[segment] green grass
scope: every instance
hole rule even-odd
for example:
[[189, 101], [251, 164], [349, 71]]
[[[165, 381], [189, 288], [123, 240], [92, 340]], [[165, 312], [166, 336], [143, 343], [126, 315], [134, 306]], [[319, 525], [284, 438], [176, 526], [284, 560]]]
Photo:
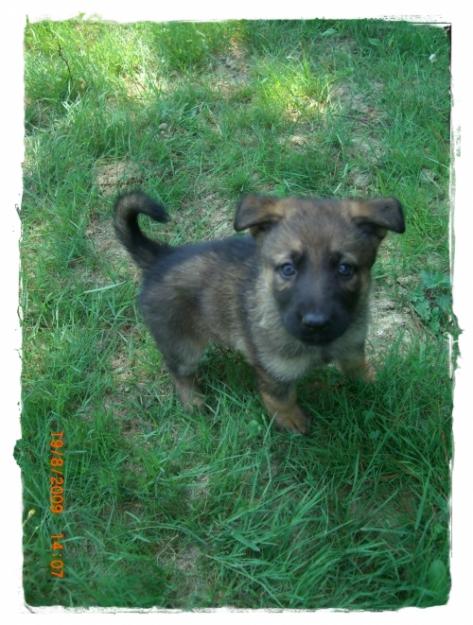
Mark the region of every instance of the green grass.
[[[26, 147], [22, 212], [23, 436], [16, 449], [24, 484], [24, 585], [26, 601], [33, 605], [161, 607], [188, 609], [201, 607], [390, 609], [445, 604], [449, 591], [449, 515], [452, 393], [447, 336], [452, 329], [448, 259], [449, 85], [449, 43], [443, 29], [402, 23], [359, 21], [297, 21], [119, 25], [78, 21], [29, 24], [25, 31]], [[174, 243], [229, 235], [238, 196], [247, 191], [338, 196], [395, 194], [406, 206], [407, 234], [387, 240], [375, 268], [378, 288], [405, 321], [407, 340], [395, 323], [385, 339], [371, 341], [380, 376], [373, 386], [346, 381], [332, 368], [315, 372], [300, 384], [301, 404], [315, 416], [310, 437], [297, 437], [271, 428], [255, 390], [252, 372], [238, 356], [211, 348], [201, 369], [210, 413], [190, 416], [177, 404], [169, 377], [136, 309], [137, 280], [127, 257], [121, 253], [110, 224], [113, 195], [127, 186], [140, 186], [165, 203], [173, 219], [166, 225], [147, 224], [152, 234]], [[50, 431], [64, 431], [65, 511], [55, 515], [49, 511]], [[65, 579], [50, 577], [51, 534], [64, 533]]]

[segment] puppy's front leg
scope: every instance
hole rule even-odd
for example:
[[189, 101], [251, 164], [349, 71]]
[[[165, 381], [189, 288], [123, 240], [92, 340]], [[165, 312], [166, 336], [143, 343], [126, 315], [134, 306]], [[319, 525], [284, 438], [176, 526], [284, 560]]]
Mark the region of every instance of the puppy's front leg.
[[373, 366], [368, 362], [366, 358], [364, 346], [363, 346], [357, 351], [349, 352], [341, 358], [336, 361], [337, 368], [344, 374], [352, 378], [360, 379], [366, 382], [374, 382], [376, 378], [376, 372]]
[[259, 388], [263, 402], [270, 416], [275, 418], [277, 425], [292, 432], [302, 434], [307, 434], [309, 430], [310, 419], [298, 405], [295, 386], [294, 384], [281, 382], [272, 378], [265, 372], [259, 369], [258, 373], [259, 381]]
[[204, 398], [200, 392], [196, 384], [193, 376], [174, 376], [175, 387], [182, 404], [186, 410], [191, 411], [197, 409], [201, 409], [205, 406]]

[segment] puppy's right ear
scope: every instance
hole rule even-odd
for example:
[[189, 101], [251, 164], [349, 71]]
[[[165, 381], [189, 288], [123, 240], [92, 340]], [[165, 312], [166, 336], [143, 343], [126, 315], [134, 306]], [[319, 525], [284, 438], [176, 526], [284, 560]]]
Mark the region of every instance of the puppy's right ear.
[[237, 207], [234, 223], [234, 230], [241, 231], [249, 228], [252, 234], [256, 236], [281, 220], [285, 215], [286, 209], [280, 199], [276, 197], [252, 194], [246, 196], [242, 199]]
[[405, 230], [405, 223], [403, 209], [401, 203], [395, 198], [389, 197], [387, 198], [378, 198], [365, 201], [355, 201], [351, 203], [350, 211], [353, 220], [365, 233], [376, 235], [379, 240], [383, 239], [387, 230], [402, 234]]

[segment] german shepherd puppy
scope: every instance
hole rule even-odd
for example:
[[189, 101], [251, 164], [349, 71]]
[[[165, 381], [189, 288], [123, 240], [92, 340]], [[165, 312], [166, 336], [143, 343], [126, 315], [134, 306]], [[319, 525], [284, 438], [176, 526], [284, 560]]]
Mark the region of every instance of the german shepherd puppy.
[[387, 230], [402, 233], [405, 229], [402, 207], [398, 200], [389, 198], [367, 200], [349, 199], [344, 200], [250, 195], [242, 199], [236, 210], [234, 225], [236, 231], [249, 230], [249, 235], [175, 247], [148, 239], [139, 228], [138, 215], [144, 214], [159, 222], [168, 221], [163, 207], [139, 190], [119, 196], [115, 204], [114, 225], [118, 237], [144, 273], [139, 307], [174, 379], [178, 395], [186, 408], [199, 407], [204, 403], [194, 381], [199, 360], [207, 344], [213, 342], [239, 350], [256, 371], [261, 396], [269, 414], [279, 426], [294, 432], [308, 433], [309, 419], [296, 402], [295, 382], [312, 367], [334, 362], [342, 372], [368, 380], [373, 379], [374, 373], [365, 359], [370, 273], [379, 245]]

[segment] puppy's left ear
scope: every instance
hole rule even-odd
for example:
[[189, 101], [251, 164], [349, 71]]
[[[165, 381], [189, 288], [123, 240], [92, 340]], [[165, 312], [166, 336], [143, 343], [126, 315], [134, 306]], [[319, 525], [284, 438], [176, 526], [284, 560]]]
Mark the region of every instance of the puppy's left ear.
[[395, 198], [378, 198], [372, 200], [353, 202], [350, 210], [353, 221], [367, 234], [372, 234], [381, 239], [385, 237], [387, 229], [402, 234], [405, 230], [405, 224], [403, 210], [401, 203]]
[[269, 229], [283, 219], [286, 213], [286, 208], [283, 201], [276, 197], [263, 195], [251, 194], [242, 198], [237, 207], [234, 222], [234, 230], [239, 231], [249, 229], [254, 236]]

